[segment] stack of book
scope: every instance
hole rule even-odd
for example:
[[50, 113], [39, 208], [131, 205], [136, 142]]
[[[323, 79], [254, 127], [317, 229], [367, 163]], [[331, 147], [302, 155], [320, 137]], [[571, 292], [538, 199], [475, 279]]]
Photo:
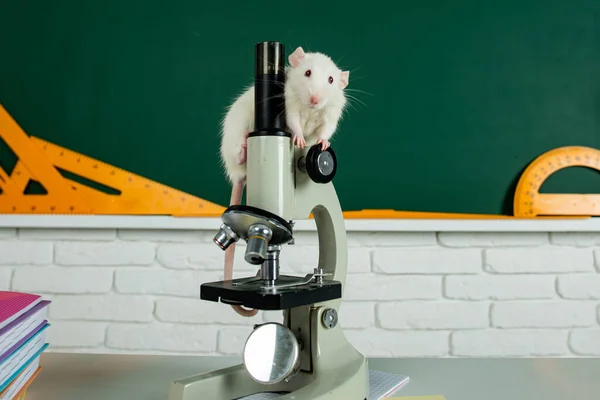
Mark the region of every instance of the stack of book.
[[51, 301], [43, 300], [41, 296], [34, 294], [15, 292], [0, 291], [0, 400], [24, 400], [26, 390], [41, 371], [40, 360], [40, 355], [49, 346], [46, 342], [46, 329], [49, 325], [47, 319], [47, 308]]

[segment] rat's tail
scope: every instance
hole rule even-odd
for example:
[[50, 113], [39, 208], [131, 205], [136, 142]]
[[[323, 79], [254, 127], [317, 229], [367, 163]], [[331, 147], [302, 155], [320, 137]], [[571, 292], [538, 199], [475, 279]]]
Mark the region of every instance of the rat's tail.
[[[224, 279], [229, 280], [233, 279], [233, 264], [236, 244], [234, 243], [227, 248], [225, 252]], [[230, 202], [230, 205], [237, 205], [241, 204], [241, 199], [245, 184], [245, 179], [240, 179], [235, 182], [233, 186]], [[250, 317], [255, 316], [258, 312], [258, 310], [252, 309], [246, 309], [240, 306], [232, 306], [233, 309], [239, 314], [246, 317]]]

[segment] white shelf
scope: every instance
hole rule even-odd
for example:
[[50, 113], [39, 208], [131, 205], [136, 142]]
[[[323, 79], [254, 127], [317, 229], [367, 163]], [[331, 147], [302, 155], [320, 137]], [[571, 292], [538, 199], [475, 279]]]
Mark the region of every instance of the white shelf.
[[[424, 219], [420, 220], [410, 219], [354, 219], [346, 220], [347, 231], [428, 232], [436, 231], [471, 232], [600, 232], [600, 218], [583, 219], [541, 220], [534, 221], [528, 220], [505, 220], [501, 219], [485, 220], [442, 220]], [[0, 219], [0, 228], [51, 228], [126, 229], [209, 230], [217, 230], [220, 225], [220, 218], [202, 218], [158, 216], [99, 216], [79, 215], [75, 216], [37, 215], [2, 215]], [[314, 231], [316, 228], [313, 220], [296, 221], [295, 231]]]

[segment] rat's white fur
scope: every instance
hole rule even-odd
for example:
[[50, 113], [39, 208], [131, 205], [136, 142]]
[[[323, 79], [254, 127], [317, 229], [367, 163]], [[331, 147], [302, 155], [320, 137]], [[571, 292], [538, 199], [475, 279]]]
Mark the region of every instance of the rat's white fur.
[[254, 84], [248, 88], [228, 107], [228, 111], [222, 122], [220, 156], [228, 180], [233, 184], [245, 179], [246, 173], [246, 163], [240, 164], [238, 162], [244, 139], [244, 132], [254, 130]]
[[[341, 71], [329, 57], [321, 53], [304, 53], [300, 47], [290, 57], [291, 67], [286, 74], [285, 98], [286, 116], [286, 122], [294, 137], [309, 140], [314, 137], [328, 142], [335, 132], [340, 119], [347, 103], [344, 90], [348, 83], [349, 73]], [[310, 101], [311, 96], [319, 97], [319, 103], [313, 106]], [[304, 75], [310, 70], [310, 76]], [[331, 84], [329, 80], [330, 76], [333, 80]]]
[[[294, 143], [299, 147], [304, 147], [306, 142], [314, 139], [325, 148], [329, 146], [329, 140], [334, 134], [347, 103], [344, 90], [349, 80], [349, 72], [340, 70], [331, 58], [321, 53], [306, 53], [299, 46], [288, 58], [290, 66], [286, 68], [286, 81], [284, 90], [287, 128], [294, 136]], [[254, 130], [254, 84], [244, 90], [229, 107], [222, 122], [220, 156], [226, 176], [232, 185], [230, 205], [240, 204], [246, 176], [245, 151], [244, 146], [246, 133]], [[235, 244], [227, 249], [225, 257], [225, 280], [232, 279], [232, 269]], [[257, 310], [246, 310], [238, 306], [233, 308], [240, 314], [246, 316], [256, 315]], [[320, 101], [314, 106], [310, 100], [311, 96], [317, 96]], [[306, 76], [306, 70], [310, 70], [310, 76]], [[333, 77], [333, 83], [329, 82], [329, 77]]]
[[[300, 47], [288, 57], [291, 66], [286, 68], [285, 100], [286, 116], [286, 121], [288, 128], [294, 136], [308, 140], [315, 137], [329, 141], [335, 132], [339, 121], [347, 104], [346, 97], [343, 90], [348, 84], [349, 72], [341, 71], [329, 57], [321, 53], [305, 53]], [[254, 84], [245, 89], [228, 108], [227, 112], [222, 122], [220, 155], [225, 173], [230, 183], [234, 184], [246, 178], [246, 163], [238, 163], [244, 140], [244, 132], [254, 130]], [[321, 101], [314, 107], [310, 102], [310, 95], [317, 95]], [[307, 70], [311, 71], [310, 77], [304, 76]], [[331, 85], [328, 80], [330, 76], [334, 79]]]

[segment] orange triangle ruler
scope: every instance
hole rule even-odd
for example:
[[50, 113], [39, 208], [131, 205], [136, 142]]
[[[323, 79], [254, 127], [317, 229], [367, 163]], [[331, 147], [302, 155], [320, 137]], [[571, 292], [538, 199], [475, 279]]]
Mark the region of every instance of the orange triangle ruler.
[[[221, 215], [225, 208], [216, 204], [169, 187], [35, 137], [29, 137], [0, 104], [0, 136], [18, 157], [18, 161], [10, 175], [0, 167], [0, 213], [7, 214], [93, 214], [116, 215], [162, 215], [212, 217]], [[115, 194], [107, 193], [64, 176], [59, 169], [84, 178], [95, 183], [114, 189]], [[39, 182], [47, 192], [46, 194], [25, 194], [25, 188], [31, 180]]]

